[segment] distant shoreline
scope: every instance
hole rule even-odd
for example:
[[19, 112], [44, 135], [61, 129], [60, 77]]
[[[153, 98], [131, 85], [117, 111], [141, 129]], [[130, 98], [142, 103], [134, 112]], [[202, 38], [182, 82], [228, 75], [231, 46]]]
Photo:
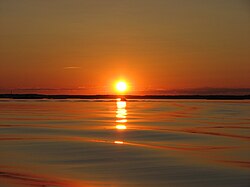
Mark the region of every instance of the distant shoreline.
[[250, 95], [55, 95], [35, 94], [0, 94], [0, 99], [115, 99], [120, 97], [124, 97], [127, 99], [196, 99], [215, 100], [250, 100]]

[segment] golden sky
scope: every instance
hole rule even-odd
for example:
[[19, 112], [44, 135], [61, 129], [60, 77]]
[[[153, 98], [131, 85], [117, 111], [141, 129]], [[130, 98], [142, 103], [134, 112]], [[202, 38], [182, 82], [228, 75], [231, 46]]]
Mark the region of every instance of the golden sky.
[[246, 0], [212, 0], [206, 1], [194, 0], [64, 0], [0, 0], [0, 89], [20, 89], [24, 88], [49, 89], [57, 93], [64, 93], [68, 89], [77, 89], [74, 93], [85, 94], [103, 94], [114, 92], [112, 85], [118, 80], [122, 79], [127, 81], [131, 93], [135, 93], [150, 90], [180, 89], [205, 87], [234, 88], [250, 87], [250, 3]]

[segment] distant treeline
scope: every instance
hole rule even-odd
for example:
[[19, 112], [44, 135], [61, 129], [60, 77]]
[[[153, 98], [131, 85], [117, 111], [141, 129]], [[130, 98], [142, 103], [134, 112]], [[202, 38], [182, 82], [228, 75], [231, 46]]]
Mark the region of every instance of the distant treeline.
[[250, 99], [250, 95], [53, 95], [33, 94], [0, 94], [0, 98], [4, 99], [114, 99], [118, 98], [135, 99], [197, 99], [216, 100], [248, 100]]

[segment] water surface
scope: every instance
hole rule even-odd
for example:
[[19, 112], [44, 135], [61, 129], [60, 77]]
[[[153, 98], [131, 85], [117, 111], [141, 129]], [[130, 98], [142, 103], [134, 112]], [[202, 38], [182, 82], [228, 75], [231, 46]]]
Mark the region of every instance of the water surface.
[[0, 100], [0, 186], [7, 187], [33, 186], [88, 187], [96, 186], [129, 187], [146, 186], [144, 187], [167, 186], [181, 187], [186, 186], [250, 186], [250, 101], [216, 101], [194, 100], [130, 100], [126, 102], [122, 101], [94, 100]]

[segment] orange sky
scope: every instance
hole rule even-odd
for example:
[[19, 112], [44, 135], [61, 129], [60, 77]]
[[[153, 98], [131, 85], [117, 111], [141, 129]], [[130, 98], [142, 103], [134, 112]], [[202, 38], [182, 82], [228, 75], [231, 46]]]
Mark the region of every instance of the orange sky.
[[0, 6], [0, 89], [21, 89], [25, 88], [50, 89], [49, 93], [69, 93], [64, 89], [77, 89], [71, 93], [88, 94], [114, 94], [113, 85], [120, 78], [128, 81], [130, 89], [128, 93], [136, 93], [151, 90], [180, 89], [206, 87], [216, 87], [231, 88], [250, 87], [250, 4], [245, 0], [225, 0], [217, 1], [179, 0], [175, 1], [159, 0], [107, 0], [103, 1], [97, 0], [54, 0], [50, 1], [30, 0], [2, 0]]

